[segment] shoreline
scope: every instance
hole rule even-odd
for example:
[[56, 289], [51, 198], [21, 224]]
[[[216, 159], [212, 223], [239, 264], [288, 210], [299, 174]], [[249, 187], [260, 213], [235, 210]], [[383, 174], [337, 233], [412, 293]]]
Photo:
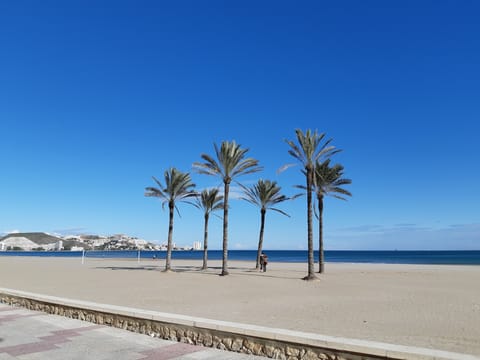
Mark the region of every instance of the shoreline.
[[0, 257], [0, 287], [66, 298], [179, 314], [329, 335], [472, 354], [480, 356], [480, 290], [478, 286], [480, 267], [465, 265], [388, 264], [328, 262], [325, 274], [319, 274], [320, 281], [308, 282], [300, 280], [307, 273], [307, 264], [270, 262], [266, 273], [256, 272], [254, 261], [229, 260], [230, 276], [220, 277], [221, 260], [211, 260], [207, 271], [199, 271], [202, 260], [172, 260], [173, 273], [163, 273], [164, 259], [142, 259], [138, 264], [137, 259], [87, 258], [82, 266], [80, 257]]
[[[137, 250], [113, 250], [109, 251], [95, 250], [97, 254], [89, 255], [90, 251], [85, 253], [84, 257], [80, 251], [74, 253], [58, 251], [41, 253], [37, 252], [30, 252], [26, 253], [22, 251], [6, 254], [0, 253], [0, 258], [6, 257], [31, 258], [58, 258], [69, 259], [74, 258], [114, 260], [122, 261], [125, 260], [131, 260], [138, 261]], [[403, 259], [385, 260], [376, 258], [372, 260], [358, 259], [357, 261], [353, 260], [332, 260], [327, 258], [325, 262], [329, 266], [333, 264], [374, 264], [397, 265], [422, 265], [435, 266], [439, 265], [460, 266], [480, 266], [480, 251], [474, 250], [445, 250], [445, 252], [464, 253], [474, 253], [475, 255], [471, 258], [463, 259], [463, 261], [457, 260], [430, 261], [426, 260], [420, 261], [410, 261]], [[198, 250], [194, 251], [172, 251], [172, 261], [201, 261], [203, 258], [203, 251]], [[157, 261], [165, 261], [166, 251], [156, 251], [143, 251], [140, 257], [140, 261], [156, 260]], [[307, 264], [307, 259], [302, 259], [284, 260], [284, 256], [278, 259], [274, 256], [269, 256], [269, 263], [290, 264]], [[255, 262], [257, 258], [239, 258], [234, 255], [228, 259], [228, 262]], [[176, 254], [188, 254], [195, 253], [197, 257], [176, 257]], [[222, 258], [214, 255], [209, 257], [209, 261], [222, 261]], [[108, 256], [110, 252], [119, 254], [126, 253], [124, 257], [116, 255]], [[380, 252], [385, 252], [382, 250], [374, 251], [366, 250], [365, 253]], [[243, 252], [257, 252], [252, 250], [232, 250]], [[357, 253], [363, 251], [339, 250], [338, 252], [344, 251]], [[292, 250], [274, 250], [278, 252], [288, 252]], [[152, 257], [151, 253], [156, 254], [160, 253], [161, 256]], [[400, 251], [386, 251], [392, 253], [402, 252]], [[424, 252], [433, 253], [429, 249]], [[315, 261], [315, 266], [318, 266], [318, 261]], [[434, 250], [433, 252], [443, 252]], [[298, 251], [303, 252], [303, 250]]]

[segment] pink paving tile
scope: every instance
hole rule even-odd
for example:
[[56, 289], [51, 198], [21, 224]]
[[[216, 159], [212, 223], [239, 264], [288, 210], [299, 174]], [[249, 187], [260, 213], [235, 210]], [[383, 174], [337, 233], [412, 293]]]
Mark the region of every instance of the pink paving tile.
[[17, 345], [14, 346], [0, 347], [0, 353], [6, 353], [12, 356], [16, 356], [47, 351], [58, 348], [57, 344], [68, 342], [73, 338], [81, 335], [82, 332], [98, 329], [104, 327], [99, 325], [90, 326], [54, 331], [49, 335], [38, 337], [39, 341], [35, 342]]
[[12, 307], [8, 306], [10, 307], [0, 307], [0, 312], [7, 311], [17, 311], [21, 309], [19, 308]]
[[147, 356], [143, 358], [138, 359], [141, 360], [166, 360], [173, 359], [177, 357], [191, 353], [201, 351], [206, 349], [199, 346], [197, 346], [181, 343], [177, 344], [173, 344], [150, 350], [141, 352], [141, 353]]
[[29, 317], [42, 315], [44, 314], [38, 313], [34, 313], [30, 314], [10, 314], [2, 316], [0, 316], [0, 324], [5, 323], [3, 322], [8, 322], [16, 320], [16, 319]]
[[50, 342], [44, 342], [40, 342], [30, 343], [17, 345], [13, 346], [4, 347], [0, 348], [0, 353], [6, 353], [12, 356], [16, 356], [28, 354], [33, 353], [43, 352], [58, 348], [56, 345]]
[[106, 326], [98, 325], [90, 325], [92, 326], [87, 326], [70, 329], [65, 329], [53, 331], [51, 331], [51, 333], [56, 335], [63, 336], [77, 336], [82, 332], [89, 331], [105, 327]]
[[43, 341], [57, 343], [70, 341], [70, 338], [73, 337], [80, 336], [82, 332], [90, 331], [93, 330], [104, 327], [100, 325], [91, 325], [93, 326], [88, 326], [70, 329], [65, 329], [61, 330], [51, 331], [51, 335], [42, 336], [38, 338]]

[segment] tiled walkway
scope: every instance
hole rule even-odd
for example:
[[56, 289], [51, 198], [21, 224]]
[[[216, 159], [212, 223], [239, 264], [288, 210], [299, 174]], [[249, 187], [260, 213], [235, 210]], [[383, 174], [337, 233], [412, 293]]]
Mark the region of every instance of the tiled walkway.
[[171, 359], [182, 360], [218, 360], [222, 359], [241, 360], [265, 359], [259, 357], [234, 353], [153, 338], [148, 336], [110, 327], [97, 325], [82, 321], [0, 304], [0, 360], [20, 359], [31, 360], [35, 359], [62, 360], [68, 359], [121, 360], [167, 360]]

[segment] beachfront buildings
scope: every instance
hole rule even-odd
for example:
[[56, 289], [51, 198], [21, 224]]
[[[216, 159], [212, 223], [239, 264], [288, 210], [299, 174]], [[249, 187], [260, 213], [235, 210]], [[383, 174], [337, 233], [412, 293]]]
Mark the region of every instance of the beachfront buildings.
[[37, 250], [44, 250], [48, 251], [55, 250], [61, 250], [63, 247], [63, 239], [44, 233], [12, 233], [14, 234], [9, 234], [0, 239], [0, 249], [5, 251], [6, 250], [24, 250], [28, 251]]
[[4, 251], [8, 250], [41, 251], [72, 250], [142, 250], [153, 250], [157, 246], [144, 240], [122, 234], [110, 236], [88, 235], [78, 235], [58, 236], [40, 232], [30, 232], [28, 233], [12, 233], [0, 238], [0, 250]]
[[[90, 250], [167, 250], [167, 244], [158, 245], [145, 240], [123, 234], [117, 234], [109, 236], [94, 235], [90, 234], [86, 235], [73, 235], [63, 236], [53, 235], [41, 232], [31, 232], [29, 233], [12, 233], [0, 238], [0, 251], [14, 250], [33, 251], [46, 251], [69, 250], [73, 251]], [[171, 244], [174, 250], [201, 250], [201, 243], [195, 240], [193, 247], [189, 246], [178, 247], [175, 243]]]

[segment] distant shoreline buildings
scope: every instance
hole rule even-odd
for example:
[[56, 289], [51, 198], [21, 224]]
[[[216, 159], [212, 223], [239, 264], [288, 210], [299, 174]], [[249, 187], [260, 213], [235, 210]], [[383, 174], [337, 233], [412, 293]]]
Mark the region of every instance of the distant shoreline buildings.
[[[117, 234], [109, 236], [94, 235], [90, 234], [61, 236], [48, 234], [43, 232], [29, 232], [27, 233], [10, 233], [0, 238], [0, 251], [68, 251], [97, 250], [156, 250], [158, 251], [167, 250], [167, 245], [163, 244], [159, 245], [145, 240], [123, 234]], [[178, 247], [173, 243], [173, 250], [201, 250], [201, 243], [197, 241], [193, 243], [193, 247], [188, 246]]]

